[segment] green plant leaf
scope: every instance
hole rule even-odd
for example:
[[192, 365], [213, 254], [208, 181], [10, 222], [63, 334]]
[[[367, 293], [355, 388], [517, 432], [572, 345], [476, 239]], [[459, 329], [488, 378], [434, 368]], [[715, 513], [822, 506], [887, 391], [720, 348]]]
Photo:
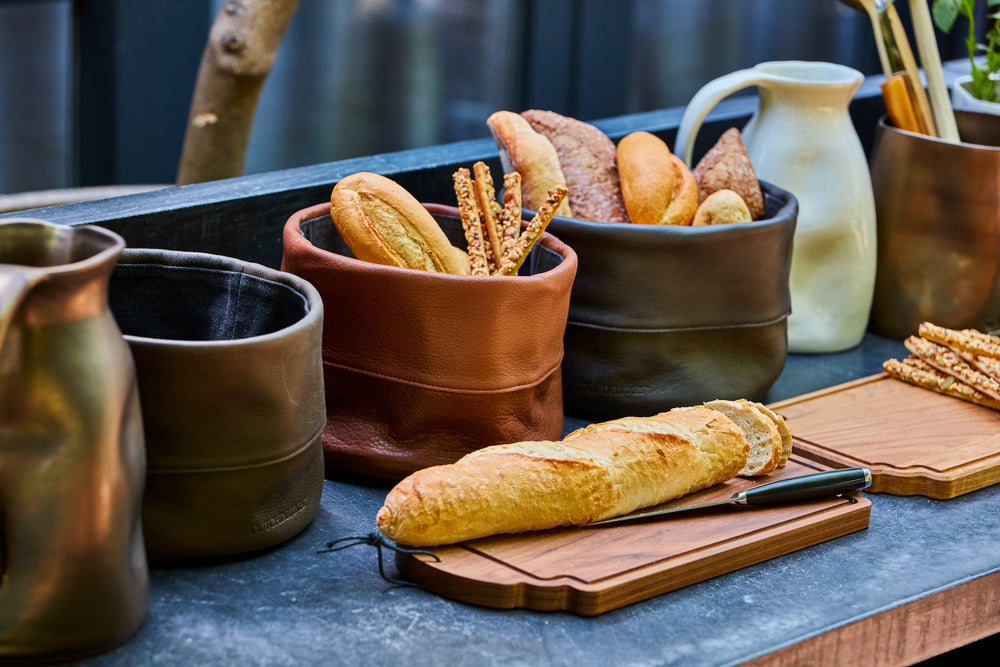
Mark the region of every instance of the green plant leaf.
[[936, 26], [943, 32], [950, 32], [954, 25], [959, 14], [959, 10], [962, 0], [934, 0], [932, 8], [932, 15]]

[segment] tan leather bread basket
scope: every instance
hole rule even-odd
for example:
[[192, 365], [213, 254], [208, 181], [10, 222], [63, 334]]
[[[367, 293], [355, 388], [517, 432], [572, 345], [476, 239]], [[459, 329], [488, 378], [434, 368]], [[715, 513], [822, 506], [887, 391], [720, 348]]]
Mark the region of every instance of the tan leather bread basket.
[[[543, 235], [517, 277], [454, 276], [379, 265], [354, 259], [329, 217], [329, 204], [320, 204], [294, 213], [285, 225], [282, 268], [315, 284], [325, 304], [323, 358], [328, 418], [322, 438], [328, 472], [340, 470], [397, 480], [422, 467], [452, 462], [468, 452], [492, 444], [523, 440], [560, 438], [563, 424], [562, 389], [560, 368], [570, 292], [577, 265], [576, 253], [552, 235]], [[426, 204], [454, 245], [464, 248], [464, 236], [456, 208]]]

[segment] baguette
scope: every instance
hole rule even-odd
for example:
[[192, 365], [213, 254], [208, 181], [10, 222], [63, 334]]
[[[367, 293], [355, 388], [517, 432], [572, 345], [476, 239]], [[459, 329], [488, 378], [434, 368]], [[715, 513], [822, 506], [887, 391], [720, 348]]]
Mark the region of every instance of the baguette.
[[[488, 117], [487, 124], [498, 148], [501, 164], [505, 173], [519, 172], [521, 176], [522, 207], [537, 211], [547, 199], [550, 190], [557, 187], [567, 187], [566, 178], [561, 168], [558, 155], [550, 140], [533, 129], [527, 119], [516, 113], [508, 111], [497, 111]], [[573, 217], [570, 200], [566, 198], [555, 211], [558, 216]]]
[[341, 179], [331, 192], [331, 218], [342, 237], [357, 259], [385, 265], [449, 274], [466, 275], [470, 273], [469, 257], [451, 244], [432, 215], [404, 188], [387, 177], [367, 172], [359, 172]]
[[617, 147], [618, 168], [623, 198], [631, 222], [638, 224], [690, 225], [698, 208], [698, 185], [692, 173], [680, 158], [673, 154], [665, 142], [649, 132], [640, 131], [629, 134], [622, 138]]
[[659, 504], [734, 477], [746, 460], [748, 446], [742, 430], [723, 413], [700, 406], [675, 409], [650, 418], [621, 420], [608, 429], [593, 425], [572, 433], [561, 441], [535, 441], [492, 446], [469, 453], [455, 463], [427, 468], [409, 475], [390, 491], [376, 518], [377, 527], [386, 537], [415, 548], [455, 543], [492, 535], [585, 524]]

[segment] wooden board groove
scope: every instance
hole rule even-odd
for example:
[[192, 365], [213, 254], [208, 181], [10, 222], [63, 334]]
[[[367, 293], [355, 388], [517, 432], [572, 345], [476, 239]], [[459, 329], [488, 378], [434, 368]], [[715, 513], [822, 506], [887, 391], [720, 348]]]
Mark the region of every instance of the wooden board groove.
[[896, 495], [919, 495], [945, 500], [1000, 482], [1000, 412], [906, 384], [881, 373], [770, 405], [787, 420], [795, 437], [794, 450], [797, 455], [833, 468], [865, 466], [871, 469], [874, 478], [869, 492]]
[[[406, 577], [426, 589], [449, 598], [473, 604], [502, 608], [526, 608], [549, 611], [564, 610], [583, 615], [595, 615], [866, 528], [870, 517], [870, 501], [857, 493], [848, 498], [834, 497], [785, 506], [767, 507], [724, 507], [644, 521], [587, 528], [569, 528], [514, 535], [501, 535], [429, 550], [441, 558], [440, 563], [425, 555], [397, 554], [396, 565]], [[664, 505], [689, 505], [729, 498], [735, 492], [757, 484], [825, 469], [817, 464], [794, 456], [786, 468], [754, 481], [738, 478]]]

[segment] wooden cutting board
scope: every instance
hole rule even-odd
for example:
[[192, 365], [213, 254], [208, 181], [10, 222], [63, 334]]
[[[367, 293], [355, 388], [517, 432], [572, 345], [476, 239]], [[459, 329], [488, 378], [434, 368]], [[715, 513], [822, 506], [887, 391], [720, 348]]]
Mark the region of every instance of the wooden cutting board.
[[897, 495], [922, 495], [937, 499], [948, 499], [1000, 482], [1000, 412], [904, 383], [882, 373], [773, 404], [769, 406], [786, 419], [795, 437], [794, 450], [797, 455], [837, 468], [865, 466], [873, 472], [873, 484], [867, 491]]
[[[463, 602], [501, 608], [528, 608], [538, 610], [564, 610], [583, 615], [596, 615], [868, 527], [871, 501], [856, 492], [849, 497], [834, 497], [785, 506], [765, 507], [727, 506], [629, 523], [496, 536], [429, 550], [440, 558], [440, 563], [425, 555], [396, 554], [397, 567], [408, 579], [430, 591]], [[754, 481], [738, 478], [671, 502], [662, 507], [688, 505], [727, 499], [740, 490], [758, 484], [829, 468], [794, 456], [785, 468]]]

